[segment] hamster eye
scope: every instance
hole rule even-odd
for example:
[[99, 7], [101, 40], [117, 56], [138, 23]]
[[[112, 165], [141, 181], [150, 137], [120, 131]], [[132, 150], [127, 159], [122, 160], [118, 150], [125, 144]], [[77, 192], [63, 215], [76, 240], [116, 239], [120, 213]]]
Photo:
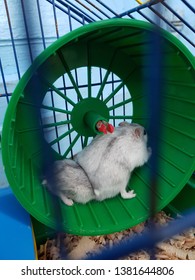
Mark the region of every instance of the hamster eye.
[[144, 135], [148, 134], [147, 133], [145, 129], [144, 130]]

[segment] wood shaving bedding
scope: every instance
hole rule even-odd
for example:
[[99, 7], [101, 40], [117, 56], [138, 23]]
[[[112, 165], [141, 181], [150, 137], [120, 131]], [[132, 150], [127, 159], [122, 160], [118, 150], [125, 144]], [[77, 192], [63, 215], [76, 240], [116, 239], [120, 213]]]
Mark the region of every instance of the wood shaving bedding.
[[[146, 229], [148, 225], [148, 220], [131, 228], [123, 231], [107, 235], [95, 236], [77, 236], [69, 234], [58, 234], [55, 238], [46, 240], [45, 244], [40, 245], [38, 252], [38, 260], [57, 260], [61, 259], [62, 250], [66, 251], [66, 255], [68, 259], [79, 259], [83, 258], [100, 250], [106, 246], [110, 247], [119, 242], [125, 238], [133, 236], [136, 234], [141, 234]], [[173, 237], [168, 240], [156, 244], [155, 253], [155, 258], [158, 260], [195, 260], [195, 228], [192, 228], [187, 231], [181, 234], [177, 235]], [[155, 224], [160, 225], [165, 225], [173, 219], [164, 212], [162, 211], [155, 216], [153, 220]], [[131, 254], [123, 259], [136, 260], [149, 260], [150, 256], [149, 252], [142, 250], [141, 251]]]

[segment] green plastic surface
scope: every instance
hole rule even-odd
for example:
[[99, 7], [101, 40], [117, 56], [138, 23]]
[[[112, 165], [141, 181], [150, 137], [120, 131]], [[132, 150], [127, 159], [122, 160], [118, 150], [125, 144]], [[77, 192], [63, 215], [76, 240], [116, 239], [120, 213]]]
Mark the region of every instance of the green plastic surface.
[[107, 107], [105, 103], [102, 101], [96, 98], [89, 97], [82, 100], [74, 106], [74, 107], [71, 114], [71, 123], [75, 131], [79, 133], [80, 135], [88, 137], [90, 136], [94, 136], [97, 134], [99, 134], [96, 128], [96, 125], [98, 121], [103, 120], [108, 121], [109, 117], [109, 112]]
[[186, 185], [181, 191], [171, 202], [171, 206], [177, 209], [177, 213], [180, 214], [185, 211], [187, 210], [195, 207], [195, 177], [193, 176], [192, 176], [189, 181]]
[[[58, 158], [65, 158], [70, 156], [76, 144], [82, 139], [84, 147], [95, 130], [86, 116], [91, 113], [109, 120], [128, 120], [139, 123], [147, 127], [150, 120], [147, 114], [147, 98], [144, 87], [143, 78], [144, 73], [150, 73], [150, 63], [145, 58], [150, 51], [150, 43], [149, 39], [153, 31], [153, 26], [145, 22], [127, 19], [112, 19], [88, 24], [60, 38], [43, 52], [39, 56], [21, 79], [14, 92], [8, 107], [3, 125], [2, 144], [3, 160], [7, 177], [15, 195], [26, 210], [39, 221], [49, 227], [59, 229], [72, 233], [82, 235], [94, 235], [105, 234], [125, 229], [135, 225], [147, 219], [150, 213], [151, 192], [156, 197], [157, 211], [165, 207], [182, 189], [190, 178], [195, 168], [195, 66], [194, 57], [180, 41], [169, 33], [162, 30], [161, 37], [164, 48], [165, 91], [163, 97], [163, 119], [159, 124], [161, 128], [160, 147], [160, 152], [157, 156], [159, 160], [158, 187], [155, 191], [151, 190], [149, 175], [151, 170], [150, 163], [136, 170], [131, 178], [130, 185], [137, 195], [134, 199], [124, 200], [118, 197], [100, 202], [93, 201], [85, 205], [76, 204], [72, 207], [65, 206], [60, 200], [53, 197], [41, 184], [39, 173], [42, 163], [47, 160], [47, 153], [55, 150], [54, 155]], [[55, 138], [46, 141], [43, 134], [44, 128], [57, 127], [63, 124], [69, 128]], [[77, 82], [77, 77], [74, 73], [74, 69], [80, 69], [86, 66], [86, 71], [88, 87], [83, 94]], [[40, 109], [61, 114], [65, 118], [60, 120], [54, 120], [49, 124], [41, 124]], [[68, 78], [69, 84], [73, 89], [74, 93], [68, 95], [56, 85], [56, 81], [65, 74]], [[98, 91], [94, 95], [93, 67], [104, 69], [101, 85]], [[104, 92], [107, 85], [108, 77], [112, 73], [121, 79], [115, 88], [111, 90], [109, 95], [104, 96]], [[49, 91], [63, 100], [60, 108], [55, 105], [49, 106], [44, 101]], [[133, 114], [126, 109], [122, 114], [117, 113], [117, 109], [131, 103], [133, 107]], [[125, 84], [130, 96], [124, 100], [124, 94], [119, 94], [120, 90]], [[64, 144], [60, 153], [53, 148], [66, 139], [68, 144]], [[115, 100], [115, 96], [120, 97], [120, 102]], [[73, 132], [75, 137], [68, 138]], [[94, 103], [89, 106], [88, 102]], [[68, 106], [64, 106], [65, 102]]]

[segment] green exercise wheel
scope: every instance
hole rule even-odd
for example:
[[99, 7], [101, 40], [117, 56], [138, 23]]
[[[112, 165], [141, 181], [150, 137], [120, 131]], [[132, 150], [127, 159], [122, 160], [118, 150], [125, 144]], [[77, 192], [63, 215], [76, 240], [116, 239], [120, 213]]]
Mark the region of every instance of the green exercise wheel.
[[65, 205], [57, 198], [52, 196], [41, 183], [40, 174], [41, 167], [51, 155], [58, 160], [71, 157], [88, 144], [97, 132], [95, 126], [97, 121], [104, 120], [116, 125], [124, 120], [139, 123], [147, 128], [150, 121], [148, 109], [148, 100], [144, 81], [147, 77], [151, 79], [150, 62], [147, 57], [151, 52], [151, 40], [154, 30], [154, 26], [146, 22], [128, 19], [110, 19], [85, 25], [65, 35], [57, 40], [40, 54], [18, 83], [8, 106], [3, 125], [2, 142], [3, 160], [6, 174], [10, 185], [15, 195], [23, 207], [36, 219], [47, 226], [57, 230], [60, 223], [60, 230], [79, 235], [95, 235], [106, 234], [126, 229], [146, 220], [150, 214], [151, 193], [156, 198], [156, 211], [163, 209], [169, 202], [175, 198], [188, 181], [195, 169], [195, 59], [185, 46], [175, 37], [166, 31], [160, 29], [160, 37], [163, 47], [164, 92], [162, 99], [162, 108], [163, 117], [159, 124], [161, 131], [159, 138], [160, 151], [157, 155], [159, 164], [157, 179], [158, 187], [153, 191], [150, 182], [151, 162], [135, 170], [129, 184], [138, 196], [129, 200], [124, 200], [120, 196], [100, 202], [93, 201], [85, 205], [75, 204], [71, 207]]

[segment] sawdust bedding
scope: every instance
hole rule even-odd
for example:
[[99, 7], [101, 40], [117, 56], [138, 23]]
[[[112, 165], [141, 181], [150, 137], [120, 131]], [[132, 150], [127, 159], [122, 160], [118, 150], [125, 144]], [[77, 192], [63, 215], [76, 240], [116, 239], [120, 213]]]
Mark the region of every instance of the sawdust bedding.
[[[110, 247], [127, 237], [135, 236], [133, 235], [137, 234], [141, 234], [147, 227], [147, 221], [136, 226], [121, 232], [118, 232], [113, 234], [97, 236], [77, 236], [69, 234], [62, 233], [58, 234], [52, 239], [47, 239], [47, 241], [39, 247], [38, 252], [38, 260], [61, 260], [62, 250], [66, 250], [67, 258], [70, 259], [80, 259], [84, 258], [90, 254], [92, 254], [105, 247], [106, 246]], [[158, 260], [195, 260], [195, 228], [192, 228], [187, 231], [181, 234], [175, 236], [168, 240], [156, 244], [155, 253], [155, 258]], [[150, 254], [146, 251], [143, 250], [138, 252], [131, 254], [123, 259], [134, 260], [150, 260]], [[164, 212], [162, 211], [156, 215], [154, 219], [154, 223], [160, 225], [165, 225], [173, 219]]]

